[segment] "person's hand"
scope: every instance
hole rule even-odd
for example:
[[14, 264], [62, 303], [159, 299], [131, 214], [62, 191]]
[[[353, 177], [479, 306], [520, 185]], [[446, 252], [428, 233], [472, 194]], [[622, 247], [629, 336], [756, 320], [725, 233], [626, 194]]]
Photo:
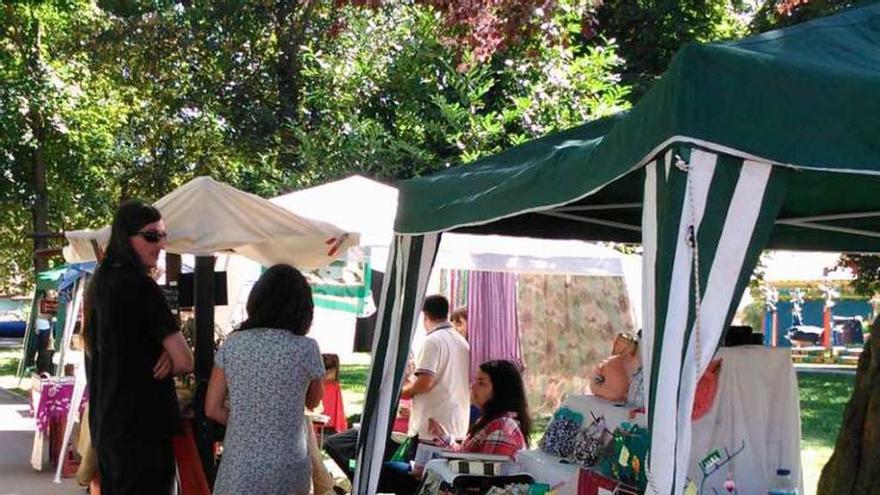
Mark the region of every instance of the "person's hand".
[[432, 438], [441, 440], [441, 442], [448, 439], [449, 435], [444, 426], [432, 418], [429, 418], [428, 423], [428, 431]]
[[153, 369], [153, 375], [155, 379], [160, 380], [164, 379], [171, 375], [173, 368], [173, 362], [169, 353], [163, 350]]

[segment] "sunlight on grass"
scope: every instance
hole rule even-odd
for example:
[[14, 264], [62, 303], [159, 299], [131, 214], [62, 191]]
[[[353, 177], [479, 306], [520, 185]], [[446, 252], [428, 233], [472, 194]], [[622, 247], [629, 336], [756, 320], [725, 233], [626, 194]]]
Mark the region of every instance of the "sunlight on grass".
[[366, 392], [366, 386], [369, 370], [369, 365], [341, 365], [340, 368], [339, 378], [345, 406], [345, 412], [346, 416], [360, 415], [362, 413]]
[[845, 407], [852, 393], [855, 379], [853, 375], [807, 373], [800, 373], [798, 377], [801, 413], [802, 449], [802, 465], [804, 476], [804, 495], [814, 495], [821, 472], [831, 455], [841, 423]]
[[31, 382], [30, 378], [19, 379], [15, 375], [18, 367], [21, 354], [21, 349], [7, 349], [0, 352], [0, 388], [3, 388], [11, 392], [24, 397], [28, 397]]

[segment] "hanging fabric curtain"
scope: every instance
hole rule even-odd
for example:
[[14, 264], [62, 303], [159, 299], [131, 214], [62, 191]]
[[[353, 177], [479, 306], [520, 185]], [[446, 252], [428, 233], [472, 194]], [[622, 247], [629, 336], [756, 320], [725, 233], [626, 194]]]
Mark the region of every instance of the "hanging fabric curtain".
[[391, 247], [382, 290], [381, 304], [378, 310], [377, 329], [373, 344], [373, 354], [357, 449], [356, 460], [358, 467], [354, 480], [353, 493], [364, 494], [376, 493], [386, 443], [399, 397], [401, 383], [431, 270], [435, 259], [440, 238], [439, 234], [421, 235], [396, 235]]
[[468, 270], [448, 270], [449, 287], [445, 292], [449, 294], [450, 308], [452, 310], [459, 308], [468, 304], [470, 279]]
[[762, 248], [766, 244], [784, 197], [789, 169], [690, 148], [673, 148], [646, 166], [643, 209], [644, 321], [642, 348], [643, 368], [648, 389], [648, 416], [652, 439], [649, 461], [649, 493], [684, 493], [691, 443], [691, 416], [697, 379], [707, 367], [725, 330], [728, 326]]
[[489, 360], [502, 359], [511, 361], [522, 367], [517, 311], [516, 275], [511, 273], [471, 271], [468, 277], [468, 293], [467, 297], [468, 317], [468, 339], [470, 346], [470, 366], [471, 380], [475, 378], [480, 364]]

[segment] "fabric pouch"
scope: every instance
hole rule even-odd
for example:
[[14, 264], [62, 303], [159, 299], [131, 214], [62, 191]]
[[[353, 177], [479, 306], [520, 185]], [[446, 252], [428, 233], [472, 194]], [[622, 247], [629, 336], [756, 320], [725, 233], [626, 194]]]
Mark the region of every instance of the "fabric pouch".
[[596, 464], [598, 460], [607, 447], [613, 440], [613, 435], [606, 428], [604, 417], [594, 417], [593, 422], [585, 428], [580, 430], [575, 437], [571, 455], [568, 457], [568, 461], [586, 467], [590, 467]]
[[612, 443], [599, 461], [597, 469], [601, 474], [635, 487], [643, 491], [647, 483], [644, 467], [644, 462], [650, 446], [650, 435], [646, 429], [638, 425], [627, 423], [623, 423], [614, 431]]
[[544, 435], [539, 443], [539, 446], [543, 452], [565, 458], [571, 455], [576, 437], [583, 421], [583, 415], [564, 406], [556, 411]]

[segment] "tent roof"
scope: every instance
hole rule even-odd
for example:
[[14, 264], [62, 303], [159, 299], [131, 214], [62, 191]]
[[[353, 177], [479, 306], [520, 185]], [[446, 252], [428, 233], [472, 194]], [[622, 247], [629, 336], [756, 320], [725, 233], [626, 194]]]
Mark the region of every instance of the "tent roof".
[[354, 175], [344, 179], [314, 187], [293, 192], [273, 198], [270, 201], [305, 218], [331, 223], [347, 231], [360, 233], [361, 246], [387, 246], [393, 237], [393, 226], [397, 205], [398, 190], [395, 188], [359, 175]]
[[[444, 236], [437, 253], [436, 266], [443, 268], [530, 273], [561, 273], [600, 276], [622, 276], [628, 257], [610, 248], [576, 241], [553, 241], [495, 236], [490, 237], [458, 234]], [[271, 199], [272, 202], [310, 219], [326, 221], [352, 232], [360, 233], [361, 246], [370, 246], [373, 259], [379, 266], [374, 265], [373, 269], [384, 270], [388, 247], [393, 238], [393, 225], [397, 207], [398, 192], [395, 188], [355, 174], [345, 179], [290, 193]]]
[[[880, 138], [880, 3], [874, 1], [833, 16], [730, 43], [688, 45], [675, 56], [667, 72], [632, 110], [526, 143], [489, 157], [424, 178], [401, 182], [396, 232], [422, 233], [446, 230], [557, 238], [601, 239], [638, 242], [643, 173], [640, 167], [672, 143], [685, 143], [731, 155], [800, 169], [790, 180], [780, 219], [880, 211]], [[803, 229], [789, 225], [778, 225], [771, 240], [771, 247], [823, 250], [880, 250], [880, 238]], [[872, 228], [876, 218], [826, 220], [853, 229]], [[565, 204], [571, 211], [549, 216], [545, 212]], [[589, 216], [592, 222], [586, 224], [559, 216]], [[853, 173], [865, 175], [853, 181]]]
[[[301, 267], [319, 267], [327, 264], [358, 242], [358, 234], [349, 233], [330, 224], [306, 219], [255, 195], [241, 191], [207, 177], [198, 177], [153, 203], [162, 213], [168, 233], [167, 252], [180, 254], [209, 255], [219, 252], [235, 252], [265, 265], [288, 263]], [[82, 261], [95, 259], [91, 241], [95, 240], [105, 247], [110, 237], [110, 226], [97, 230], [79, 230], [65, 233], [70, 244], [63, 249], [67, 261]]]
[[85, 273], [93, 273], [95, 266], [95, 262], [86, 262], [82, 263], [72, 263], [56, 268], [37, 273], [36, 286], [37, 290], [63, 290], [73, 284], [73, 282]]

